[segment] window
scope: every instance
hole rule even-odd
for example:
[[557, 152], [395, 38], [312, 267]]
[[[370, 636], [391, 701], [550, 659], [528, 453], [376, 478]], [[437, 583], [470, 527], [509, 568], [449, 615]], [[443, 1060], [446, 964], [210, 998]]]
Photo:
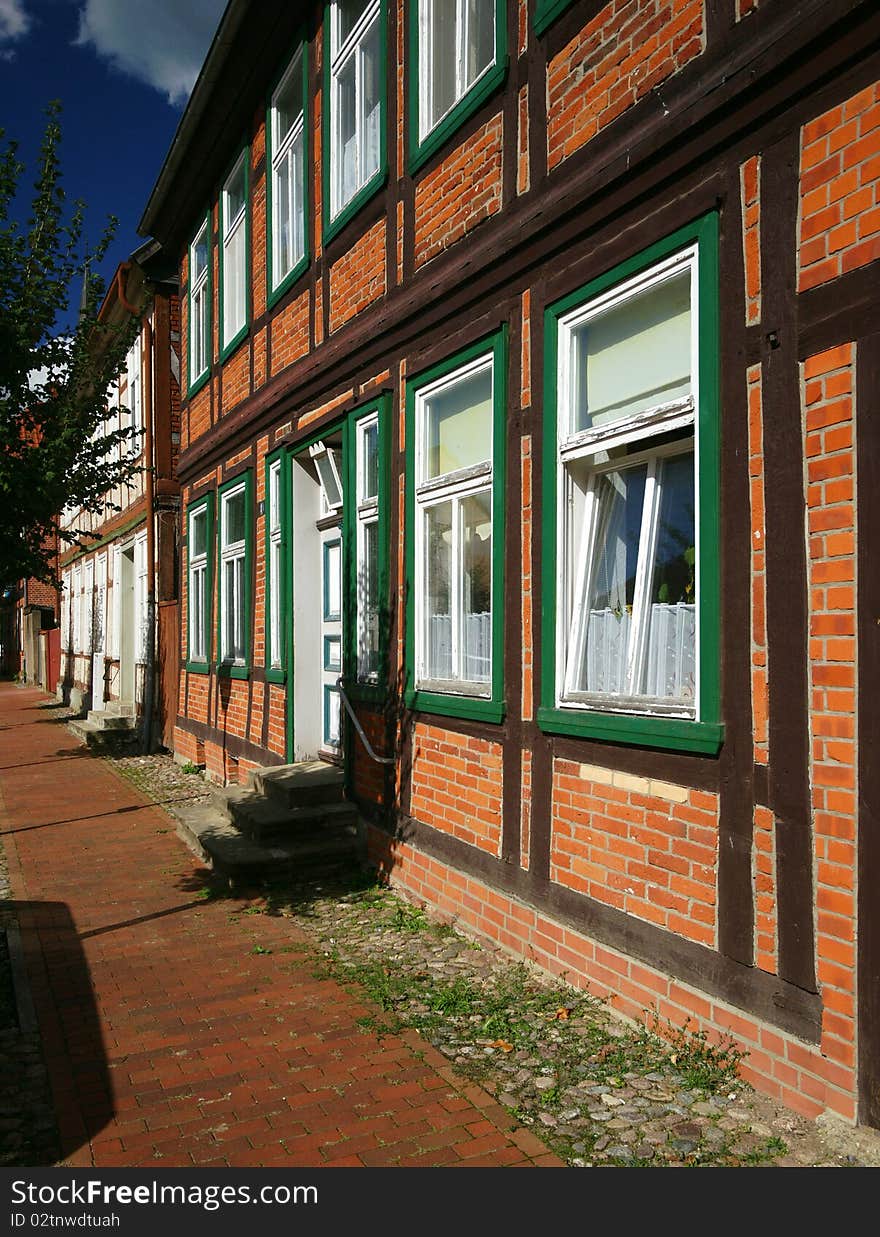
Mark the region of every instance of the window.
[[62, 575], [61, 610], [61, 624], [60, 647], [63, 652], [70, 652], [72, 643], [71, 636], [71, 574], [69, 570], [65, 570]]
[[285, 661], [284, 636], [284, 623], [286, 592], [285, 566], [286, 480], [283, 464], [284, 456], [276, 456], [267, 462], [267, 512], [266, 535], [267, 589], [267, 624], [266, 655], [267, 677], [270, 681], [283, 681], [283, 672]]
[[130, 457], [138, 456], [140, 450], [141, 434], [144, 425], [143, 416], [142, 383], [141, 367], [142, 363], [141, 341], [139, 335], [127, 353], [126, 362], [126, 392], [125, 405], [128, 415], [121, 418], [121, 428], [127, 423], [134, 432], [128, 442], [124, 444], [123, 449]]
[[248, 198], [247, 147], [239, 157], [223, 186], [220, 197], [220, 292], [221, 314], [221, 357], [225, 357], [237, 344], [247, 330], [248, 234]]
[[209, 218], [206, 218], [189, 248], [189, 387], [191, 392], [207, 375], [211, 357], [211, 311]]
[[213, 495], [208, 495], [189, 506], [187, 535], [188, 583], [188, 646], [187, 669], [207, 672], [210, 658], [210, 619], [212, 592]]
[[414, 74], [411, 107], [414, 122], [413, 163], [416, 167], [444, 141], [451, 130], [476, 108], [501, 81], [506, 69], [506, 6], [498, 0], [418, 0], [412, 6], [413, 37], [419, 71], [417, 81]]
[[77, 654], [82, 648], [83, 617], [82, 612], [82, 564], [76, 564], [72, 572], [72, 591], [71, 595], [72, 617], [72, 651]]
[[498, 535], [503, 529], [503, 493], [505, 334], [501, 333], [418, 378], [409, 388], [407, 442], [412, 442], [409, 529], [411, 595], [407, 598], [414, 705], [462, 716], [485, 716], [499, 721], [502, 714], [500, 647], [503, 555]]
[[385, 21], [384, 6], [377, 0], [333, 0], [327, 9], [330, 53], [328, 59], [329, 135], [325, 135], [329, 152], [329, 213], [325, 219], [325, 234], [341, 226], [374, 185], [384, 161], [383, 118]]
[[136, 623], [135, 644], [135, 660], [139, 663], [146, 663], [149, 644], [149, 607], [146, 533], [137, 536], [134, 545], [135, 606]]
[[360, 681], [377, 682], [380, 671], [381, 643], [382, 592], [380, 576], [380, 459], [379, 414], [377, 410], [355, 423], [356, 513], [356, 602], [357, 624], [357, 676]]
[[269, 294], [279, 295], [291, 282], [304, 263], [306, 254], [305, 106], [306, 66], [305, 47], [300, 47], [272, 95], [269, 112], [268, 125], [271, 170], [268, 207], [270, 222]]
[[557, 443], [545, 473], [547, 509], [558, 513], [545, 527], [545, 559], [555, 567], [545, 599], [545, 655], [556, 646], [544, 669], [552, 691], [545, 696], [539, 719], [559, 728], [639, 741], [663, 746], [679, 738], [683, 745], [709, 751], [718, 742], [717, 565], [717, 325], [715, 219], [710, 217], [623, 269], [548, 310], [548, 337], [554, 346], [555, 368], [544, 404], [550, 415], [544, 441]]
[[250, 616], [250, 575], [252, 524], [251, 495], [251, 478], [249, 472], [245, 477], [221, 487], [219, 503], [219, 627], [218, 638], [220, 667], [233, 677], [246, 677], [249, 656]]

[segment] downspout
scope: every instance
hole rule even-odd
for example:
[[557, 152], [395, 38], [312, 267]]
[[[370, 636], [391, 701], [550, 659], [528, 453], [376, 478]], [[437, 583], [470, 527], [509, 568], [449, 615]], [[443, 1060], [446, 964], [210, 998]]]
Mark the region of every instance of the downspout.
[[[150, 317], [145, 315], [142, 329], [142, 382], [144, 417], [144, 445], [143, 450], [145, 469], [147, 617], [145, 641], [144, 690], [144, 711], [141, 744], [143, 754], [150, 753], [153, 723], [155, 680], [155, 628], [156, 612], [155, 589], [155, 514], [153, 460], [153, 397], [152, 328]], [[131, 262], [124, 262], [116, 270], [116, 287], [119, 300], [124, 309], [136, 318], [141, 314], [126, 298], [122, 284], [122, 274], [131, 268]]]

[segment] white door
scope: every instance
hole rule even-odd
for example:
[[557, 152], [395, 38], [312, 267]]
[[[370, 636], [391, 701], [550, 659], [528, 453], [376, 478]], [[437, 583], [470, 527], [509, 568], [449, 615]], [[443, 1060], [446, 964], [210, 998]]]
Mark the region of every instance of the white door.
[[338, 752], [341, 746], [340, 731], [340, 702], [337, 680], [342, 672], [342, 550], [341, 526], [337, 525], [320, 530], [321, 550], [321, 645], [322, 671], [321, 675], [322, 746], [333, 753]]
[[92, 626], [92, 709], [99, 710], [104, 709], [105, 697], [106, 613], [107, 591], [107, 560], [105, 554], [99, 554], [95, 563], [95, 582]]

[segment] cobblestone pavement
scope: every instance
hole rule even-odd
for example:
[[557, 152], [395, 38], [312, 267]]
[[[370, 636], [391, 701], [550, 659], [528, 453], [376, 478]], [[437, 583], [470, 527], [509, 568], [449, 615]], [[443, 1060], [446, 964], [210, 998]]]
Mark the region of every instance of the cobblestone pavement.
[[[138, 938], [154, 959], [144, 967], [150, 984], [169, 947], [185, 949], [188, 963], [207, 968], [218, 950], [235, 952], [235, 964], [196, 998], [202, 1016], [197, 1029], [182, 1014], [179, 969], [161, 971], [173, 999], [157, 1009], [140, 976], [138, 996], [126, 984], [125, 1010], [99, 1007], [110, 1035], [110, 1084], [116, 1112], [93, 1115], [90, 1145], [96, 1163], [455, 1163], [464, 1140], [473, 1150], [472, 1162], [506, 1163], [504, 1148], [483, 1153], [481, 1139], [510, 1139], [519, 1162], [607, 1166], [675, 1165], [880, 1166], [880, 1137], [833, 1120], [809, 1121], [757, 1094], [735, 1076], [735, 1059], [686, 1034], [668, 1043], [619, 1018], [606, 1006], [513, 962], [494, 947], [477, 943], [354, 871], [322, 886], [273, 886], [230, 897], [172, 836], [176, 806], [217, 793], [198, 774], [184, 772], [166, 755], [89, 762], [107, 775], [110, 797], [141, 845], [147, 833], [161, 839], [164, 868], [149, 872], [150, 889], [139, 893], [137, 911], [155, 927]], [[242, 1018], [272, 1006], [276, 1027], [238, 1027], [235, 1053], [211, 1009], [243, 1002], [233, 984], [244, 968], [250, 993]], [[406, 1133], [376, 1113], [374, 1103], [413, 1105]], [[186, 889], [191, 905], [148, 910], [145, 902]], [[117, 821], [92, 858], [105, 868], [119, 840]], [[119, 1055], [136, 1016], [142, 1052]], [[88, 953], [99, 994], [106, 966], [117, 961]], [[300, 1129], [278, 1134], [277, 1121], [294, 1105]], [[427, 1079], [454, 1099], [442, 1118]], [[180, 911], [191, 917], [190, 933], [167, 935]], [[255, 1053], [268, 1039], [275, 1054], [270, 1072]], [[135, 810], [145, 794], [168, 814]], [[456, 1115], [461, 1102], [479, 1109], [467, 1122]], [[90, 938], [127, 924], [86, 930]], [[299, 1018], [288, 1017], [295, 992]]]

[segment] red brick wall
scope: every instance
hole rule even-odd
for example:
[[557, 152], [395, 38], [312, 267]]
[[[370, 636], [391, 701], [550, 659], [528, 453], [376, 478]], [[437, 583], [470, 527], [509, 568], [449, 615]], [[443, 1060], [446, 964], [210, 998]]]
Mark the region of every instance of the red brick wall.
[[761, 164], [760, 156], [753, 156], [740, 167], [743, 226], [743, 239], [745, 282], [746, 324], [751, 325], [761, 320], [760, 206], [760, 186]]
[[880, 257], [880, 81], [802, 127], [801, 136], [799, 291], [807, 290]]
[[715, 945], [718, 811], [718, 795], [593, 766], [558, 759], [554, 761], [550, 880], [705, 945]]
[[420, 821], [492, 854], [500, 854], [501, 832], [502, 762], [501, 745], [417, 722], [413, 740], [411, 815]]
[[502, 117], [499, 113], [459, 146], [434, 170], [417, 185], [415, 197], [415, 258], [417, 268], [435, 257], [501, 209], [502, 173]]
[[277, 313], [272, 320], [271, 329], [271, 372], [273, 376], [309, 352], [310, 296], [307, 290]]
[[385, 246], [386, 227], [385, 220], [381, 219], [371, 228], [330, 268], [330, 331], [336, 330], [384, 294], [386, 289]]
[[[384, 805], [386, 800], [385, 793], [385, 767], [372, 760], [358, 737], [352, 736], [351, 752], [353, 766], [353, 781], [355, 792], [361, 799], [376, 805]], [[357, 709], [358, 718], [375, 752], [379, 755], [388, 755], [385, 731], [385, 720], [382, 714], [359, 705]]]
[[280, 755], [284, 756], [286, 752], [286, 687], [279, 685], [269, 685], [269, 709], [268, 746], [270, 750]]
[[857, 806], [855, 713], [856, 641], [855, 600], [855, 521], [854, 396], [855, 348], [847, 344], [808, 359], [803, 366], [803, 389], [809, 549], [809, 652], [811, 775], [817, 892], [817, 972], [823, 999], [822, 1052], [839, 1065], [852, 1085], [855, 1060], [855, 907]]
[[224, 363], [222, 371], [222, 387], [223, 411], [228, 412], [250, 395], [250, 348], [246, 339], [237, 348], [230, 358]]
[[702, 52], [704, 44], [704, 0], [612, 0], [549, 62], [547, 72], [548, 125], [548, 166], [551, 170], [592, 139], [643, 96]]
[[751, 667], [754, 761], [760, 764], [768, 764], [769, 716], [769, 698], [767, 664], [765, 545], [766, 537], [763, 442], [762, 370], [760, 364], [749, 368], [746, 375], [748, 407], [749, 462], [751, 529]]
[[369, 855], [393, 885], [421, 904], [430, 904], [461, 927], [494, 941], [518, 958], [524, 958], [580, 988], [588, 987], [593, 995], [607, 999], [618, 1012], [642, 1023], [650, 1011], [680, 1027], [689, 1019], [713, 1041], [730, 1034], [748, 1054], [740, 1072], [754, 1086], [800, 1112], [815, 1118], [826, 1108], [852, 1121], [855, 1112], [851, 1074], [818, 1050], [675, 980], [666, 974], [562, 925], [528, 906], [378, 830], [368, 830]]

